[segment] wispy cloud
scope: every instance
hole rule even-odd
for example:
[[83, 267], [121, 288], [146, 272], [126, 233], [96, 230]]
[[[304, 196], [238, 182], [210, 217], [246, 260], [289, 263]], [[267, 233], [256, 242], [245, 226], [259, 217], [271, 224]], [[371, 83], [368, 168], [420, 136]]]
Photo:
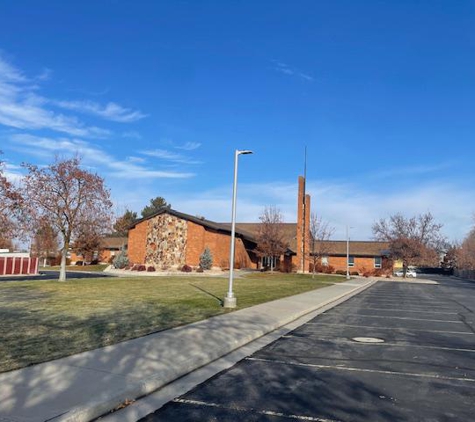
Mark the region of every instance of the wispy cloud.
[[201, 145], [201, 143], [195, 142], [186, 142], [185, 144], [181, 145], [175, 145], [175, 148], [178, 149], [183, 150], [190, 151], [198, 149]]
[[97, 116], [107, 120], [124, 123], [130, 123], [147, 117], [147, 115], [138, 110], [134, 110], [123, 107], [113, 102], [110, 102], [105, 105], [101, 105], [92, 101], [52, 101], [52, 103], [58, 107], [78, 112]]
[[34, 81], [27, 78], [22, 71], [18, 69], [6, 61], [0, 56], [0, 124], [19, 129], [36, 130], [47, 129], [75, 136], [88, 137], [104, 137], [110, 135], [109, 131], [98, 127], [85, 125], [73, 116], [66, 116], [48, 109], [46, 105], [50, 100], [37, 95], [38, 87]]
[[200, 164], [200, 161], [194, 160], [188, 157], [178, 153], [171, 151], [163, 149], [156, 149], [154, 150], [147, 150], [141, 151], [141, 154], [152, 157], [158, 158], [162, 160], [170, 161], [175, 163], [188, 164]]
[[94, 168], [100, 169], [101, 173], [107, 176], [118, 177], [128, 179], [146, 179], [173, 178], [189, 178], [195, 175], [189, 172], [169, 171], [165, 171], [143, 166], [136, 160], [119, 160], [107, 153], [102, 149], [88, 142], [78, 139], [61, 138], [55, 139], [44, 137], [40, 137], [27, 134], [15, 134], [10, 136], [10, 141], [15, 145], [30, 147], [27, 151], [32, 155], [36, 155], [44, 157], [48, 154], [59, 155], [57, 154], [69, 155], [77, 153], [83, 158], [84, 164]]
[[106, 129], [84, 124], [78, 117], [58, 112], [54, 107], [60, 108], [78, 113], [85, 113], [111, 121], [127, 123], [137, 121], [147, 116], [140, 111], [127, 108], [112, 102], [103, 105], [90, 101], [76, 101], [54, 100], [38, 95], [40, 88], [38, 84], [50, 78], [51, 70], [46, 68], [37, 76], [33, 78], [28, 78], [25, 73], [4, 59], [0, 56], [0, 125], [23, 130], [49, 130], [75, 136], [89, 138], [102, 138], [110, 136], [111, 132]]
[[401, 165], [395, 165], [391, 167], [380, 170], [376, 170], [374, 173], [370, 173], [370, 176], [381, 178], [391, 178], [405, 176], [413, 176], [430, 174], [439, 173], [445, 170], [447, 170], [454, 166], [454, 163], [450, 162], [443, 163], [439, 163], [431, 165], [415, 165], [411, 166]]
[[[350, 237], [355, 240], [372, 240], [372, 226], [375, 221], [399, 212], [409, 217], [430, 211], [438, 222], [443, 224], [443, 233], [451, 240], [461, 239], [466, 235], [473, 225], [472, 215], [475, 208], [475, 197], [469, 194], [471, 187], [453, 183], [438, 183], [432, 182], [408, 188], [392, 189], [376, 194], [366, 186], [353, 183], [341, 183], [329, 180], [307, 180], [307, 191], [312, 197], [311, 209], [336, 229], [333, 238], [337, 240], [344, 240], [346, 225], [352, 226]], [[267, 184], [239, 184], [239, 202], [237, 210], [237, 222], [257, 222], [265, 206], [274, 205], [281, 210], [285, 222], [295, 222], [297, 213], [297, 183], [275, 182]], [[176, 209], [192, 214], [200, 214], [214, 221], [230, 221], [232, 188], [231, 184], [218, 188], [187, 193], [163, 192]]]
[[288, 64], [279, 61], [273, 60], [274, 66], [274, 70], [281, 73], [286, 75], [298, 77], [299, 78], [310, 82], [314, 81], [314, 78], [310, 75], [288, 65]]

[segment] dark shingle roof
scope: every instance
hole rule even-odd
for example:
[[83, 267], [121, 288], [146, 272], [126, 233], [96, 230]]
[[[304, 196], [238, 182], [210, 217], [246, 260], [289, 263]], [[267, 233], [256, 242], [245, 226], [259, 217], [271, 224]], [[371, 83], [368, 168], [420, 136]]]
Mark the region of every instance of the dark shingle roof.
[[[184, 219], [220, 232], [231, 234], [231, 223], [219, 223], [208, 220], [203, 217], [199, 217], [179, 212], [168, 207], [164, 207], [152, 215], [136, 221], [131, 228], [141, 222], [166, 212], [179, 218]], [[350, 241], [350, 255], [355, 256], [381, 256], [388, 255], [389, 244], [387, 242], [369, 241]], [[258, 231], [261, 223], [236, 223], [236, 236], [241, 237], [255, 243], [257, 242]], [[296, 239], [297, 227], [297, 223], [282, 223], [282, 229], [284, 232], [284, 238], [289, 245], [290, 252], [296, 253], [297, 249]], [[337, 255], [346, 256], [346, 240], [341, 241], [325, 241], [328, 247], [329, 255]]]
[[[379, 256], [388, 255], [388, 250], [389, 246], [388, 242], [370, 241], [350, 241], [349, 249], [350, 255], [355, 256]], [[329, 255], [337, 255], [346, 256], [347, 245], [347, 241], [326, 241], [325, 244]]]

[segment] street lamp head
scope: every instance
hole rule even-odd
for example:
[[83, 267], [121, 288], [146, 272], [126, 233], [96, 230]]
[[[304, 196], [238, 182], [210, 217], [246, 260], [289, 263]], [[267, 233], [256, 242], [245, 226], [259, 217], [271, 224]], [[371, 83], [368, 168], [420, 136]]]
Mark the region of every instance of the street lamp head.
[[253, 154], [253, 151], [249, 150], [238, 150], [236, 151], [238, 155]]

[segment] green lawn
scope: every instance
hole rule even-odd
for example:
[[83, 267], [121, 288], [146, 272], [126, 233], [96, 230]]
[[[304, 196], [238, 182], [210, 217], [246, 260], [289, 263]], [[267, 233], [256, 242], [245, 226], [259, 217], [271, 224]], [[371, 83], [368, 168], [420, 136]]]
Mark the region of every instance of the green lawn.
[[[72, 279], [64, 283], [53, 281], [9, 282], [0, 283], [0, 372], [6, 371], [139, 337], [149, 333], [200, 320], [229, 311], [222, 308], [220, 302], [227, 290], [227, 279], [206, 277], [141, 277], [85, 279]], [[326, 276], [316, 276], [314, 280], [310, 275], [255, 273], [234, 280], [234, 290], [239, 303], [237, 309], [327, 286], [331, 283], [344, 281], [344, 277]]]

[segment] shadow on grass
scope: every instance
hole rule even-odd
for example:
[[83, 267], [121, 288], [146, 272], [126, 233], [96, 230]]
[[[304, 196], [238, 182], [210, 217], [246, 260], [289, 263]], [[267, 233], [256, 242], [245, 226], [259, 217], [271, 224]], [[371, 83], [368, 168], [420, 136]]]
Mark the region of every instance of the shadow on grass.
[[221, 298], [208, 291], [203, 288], [198, 286], [191, 283], [189, 283], [190, 285], [198, 290], [215, 299], [220, 305], [221, 306], [223, 306], [224, 302]]

